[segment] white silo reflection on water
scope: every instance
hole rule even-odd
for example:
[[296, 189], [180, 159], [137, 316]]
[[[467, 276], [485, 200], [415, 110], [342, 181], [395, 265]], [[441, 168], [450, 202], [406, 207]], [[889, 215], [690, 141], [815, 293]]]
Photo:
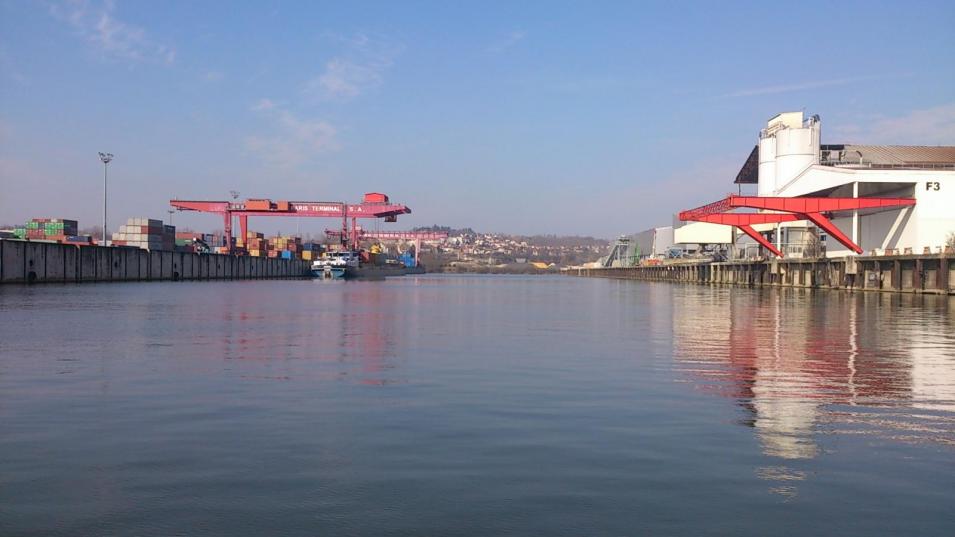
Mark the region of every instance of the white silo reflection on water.
[[[951, 351], [955, 338], [948, 297], [772, 290], [689, 287], [674, 290], [673, 332], [676, 367], [684, 372], [698, 388], [733, 399], [746, 412], [742, 422], [752, 427], [763, 455], [790, 461], [820, 457], [820, 441], [826, 435], [865, 435], [902, 442], [955, 444], [955, 357]], [[767, 479], [790, 481], [791, 474], [777, 469], [757, 473]]]

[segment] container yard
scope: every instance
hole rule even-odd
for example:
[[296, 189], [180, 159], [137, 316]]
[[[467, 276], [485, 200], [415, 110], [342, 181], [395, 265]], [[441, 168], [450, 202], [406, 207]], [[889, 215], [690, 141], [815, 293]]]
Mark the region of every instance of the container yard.
[[[108, 246], [96, 245], [92, 236], [78, 236], [79, 222], [61, 218], [35, 218], [3, 235], [0, 244], [0, 282], [9, 283], [247, 278], [280, 277], [304, 277], [310, 275], [313, 262], [338, 252], [350, 252], [362, 261], [353, 277], [379, 277], [423, 272], [416, 259], [421, 240], [442, 240], [447, 234], [404, 232], [365, 232], [357, 223], [358, 219], [380, 219], [390, 222], [396, 221], [398, 215], [411, 213], [406, 206], [391, 202], [384, 193], [366, 193], [361, 203], [272, 201], [264, 198], [253, 198], [240, 202], [205, 202], [170, 200], [175, 209], [217, 213], [224, 219], [224, 233], [215, 234], [180, 231], [161, 220], [142, 217], [129, 218], [112, 234]], [[247, 229], [249, 216], [280, 216], [333, 218], [343, 223], [340, 229], [325, 231], [330, 244], [304, 240], [301, 236], [283, 235], [270, 236]], [[414, 241], [414, 254], [408, 249], [389, 255], [381, 243], [388, 240]], [[232, 237], [232, 220], [239, 219], [240, 235]]]

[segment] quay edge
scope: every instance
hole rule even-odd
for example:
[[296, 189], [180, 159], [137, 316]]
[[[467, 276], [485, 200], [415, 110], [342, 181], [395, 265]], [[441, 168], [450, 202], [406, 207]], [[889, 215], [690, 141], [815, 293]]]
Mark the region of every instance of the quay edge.
[[288, 259], [163, 251], [116, 247], [89, 246], [0, 239], [0, 284], [25, 283], [59, 283], [82, 282], [207, 280], [301, 278], [310, 277], [310, 261]]
[[785, 259], [761, 261], [742, 260], [719, 262], [686, 262], [649, 266], [602, 268], [578, 268], [566, 270], [565, 274], [576, 276], [705, 284], [855, 290], [886, 292], [955, 295], [955, 254], [937, 254], [874, 256], [854, 256], [824, 259]]

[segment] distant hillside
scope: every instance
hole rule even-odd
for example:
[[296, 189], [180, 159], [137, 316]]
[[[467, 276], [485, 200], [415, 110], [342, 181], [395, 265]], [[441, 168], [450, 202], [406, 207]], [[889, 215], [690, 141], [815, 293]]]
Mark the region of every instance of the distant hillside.
[[561, 236], [552, 234], [546, 235], [533, 235], [529, 236], [508, 234], [476, 232], [471, 228], [453, 228], [449, 226], [432, 225], [413, 228], [413, 231], [447, 232], [450, 237], [473, 237], [479, 235], [492, 235], [513, 240], [519, 242], [526, 242], [529, 247], [562, 247], [566, 248], [581, 247], [603, 247], [609, 245], [609, 241], [589, 236], [579, 236], [575, 235]]
[[547, 235], [536, 235], [532, 236], [518, 236], [532, 246], [553, 247], [597, 246], [606, 246], [610, 243], [604, 239], [595, 238], [590, 236], [579, 236], [573, 235], [569, 236]]
[[458, 236], [476, 235], [477, 233], [470, 228], [455, 229], [448, 226], [431, 225], [433, 226], [421, 226], [413, 228], [412, 231], [419, 232], [447, 232], [449, 236], [453, 237]]

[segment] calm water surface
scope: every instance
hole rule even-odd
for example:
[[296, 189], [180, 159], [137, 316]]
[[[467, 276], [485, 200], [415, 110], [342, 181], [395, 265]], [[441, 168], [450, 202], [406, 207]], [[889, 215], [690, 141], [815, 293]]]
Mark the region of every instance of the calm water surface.
[[571, 278], [424, 276], [373, 282], [284, 281], [0, 287], [0, 535], [955, 535], [955, 298], [720, 288]]

